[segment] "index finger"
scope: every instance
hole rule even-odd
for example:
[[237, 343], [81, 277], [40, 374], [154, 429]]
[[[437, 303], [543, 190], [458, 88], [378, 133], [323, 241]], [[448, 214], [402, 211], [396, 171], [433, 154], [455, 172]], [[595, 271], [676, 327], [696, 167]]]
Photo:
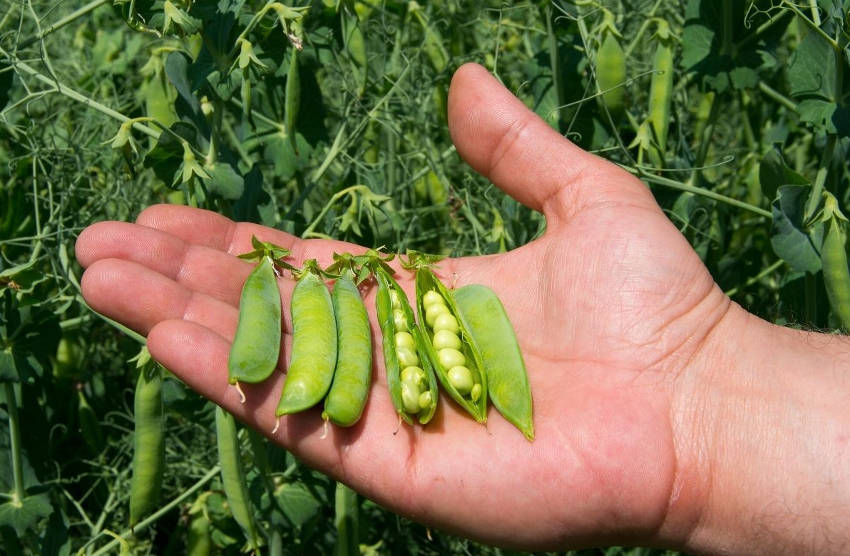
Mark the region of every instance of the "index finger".
[[215, 212], [179, 205], [162, 204], [149, 207], [138, 216], [136, 224], [166, 232], [177, 237], [190, 244], [201, 245], [223, 251], [233, 255], [238, 255], [252, 250], [251, 237], [255, 236], [259, 239], [289, 249], [291, 253], [290, 257], [294, 266], [301, 266], [306, 259], [316, 259], [323, 268], [333, 262], [333, 254], [346, 252], [356, 254], [365, 252], [365, 248], [355, 244], [339, 241], [302, 239], [285, 232], [257, 224], [246, 222], [236, 222]]

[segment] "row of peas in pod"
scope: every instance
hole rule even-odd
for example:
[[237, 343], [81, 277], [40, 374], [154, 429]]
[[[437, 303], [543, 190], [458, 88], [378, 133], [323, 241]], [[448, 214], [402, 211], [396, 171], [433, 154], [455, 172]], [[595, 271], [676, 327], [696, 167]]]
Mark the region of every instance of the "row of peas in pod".
[[[393, 258], [374, 251], [362, 255], [334, 254], [334, 263], [324, 271], [311, 259], [298, 269], [283, 261], [289, 251], [253, 238], [254, 251], [240, 257], [260, 260], [243, 286], [237, 330], [229, 358], [229, 382], [239, 388], [239, 384], [261, 382], [273, 373], [279, 357], [281, 304], [274, 267], [289, 269], [297, 280], [290, 303], [293, 332], [291, 357], [276, 413], [278, 417], [312, 408], [324, 399], [323, 420], [345, 427], [355, 424], [361, 416], [371, 386], [372, 341], [368, 315], [357, 286], [371, 277], [377, 287], [376, 310], [382, 337], [382, 350], [391, 400], [401, 420], [427, 424], [435, 414], [439, 397], [438, 380], [450, 397], [479, 422], [486, 423], [488, 398], [507, 420], [515, 425], [529, 440], [534, 440], [531, 393], [522, 357], [513, 329], [499, 299], [491, 289], [476, 284], [449, 291], [430, 269], [438, 258], [411, 252], [401, 266], [416, 273], [416, 314], [387, 262]], [[325, 279], [334, 279], [332, 294], [325, 284]]]

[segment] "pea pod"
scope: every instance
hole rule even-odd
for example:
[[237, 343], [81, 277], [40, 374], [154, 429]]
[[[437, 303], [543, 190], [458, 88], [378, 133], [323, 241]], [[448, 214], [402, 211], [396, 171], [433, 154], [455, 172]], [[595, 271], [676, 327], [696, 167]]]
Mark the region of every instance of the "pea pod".
[[306, 410], [320, 402], [330, 388], [337, 359], [337, 335], [333, 304], [330, 293], [324, 281], [319, 277], [315, 259], [306, 262], [292, 294], [290, 309], [293, 329], [292, 352], [291, 359], [276, 413], [277, 417]]
[[228, 360], [229, 376], [229, 383], [238, 386], [240, 382], [255, 383], [263, 381], [274, 371], [279, 357], [281, 334], [281, 300], [271, 256], [265, 255], [246, 280], [241, 293], [238, 325]]
[[232, 515], [257, 553], [259, 544], [257, 530], [250, 501], [244, 468], [242, 463], [240, 445], [235, 420], [232, 415], [216, 405], [216, 430], [218, 454], [221, 468], [221, 480]]
[[359, 292], [349, 272], [336, 280], [332, 296], [333, 310], [335, 316], [338, 344], [336, 364], [332, 383], [324, 404], [323, 419], [328, 420], [340, 426], [353, 426], [359, 419], [365, 406], [371, 381], [372, 352], [371, 331], [368, 315]]
[[667, 22], [659, 19], [656, 34], [658, 42], [653, 59], [653, 72], [651, 80], [649, 98], [649, 111], [648, 120], [658, 149], [650, 152], [654, 164], [661, 165], [666, 151], [673, 87], [674, 60], [673, 39]]
[[134, 418], [135, 422], [134, 441], [133, 468], [130, 493], [130, 523], [131, 529], [145, 515], [149, 513], [157, 504], [163, 478], [165, 446], [164, 413], [162, 394], [162, 371], [158, 364], [152, 361], [145, 347], [136, 359], [139, 372], [134, 399]]
[[826, 193], [823, 219], [825, 220], [825, 233], [821, 251], [823, 278], [830, 305], [844, 330], [850, 330], [850, 274], [846, 252], [846, 227], [847, 219], [838, 207], [838, 202], [832, 194]]
[[419, 267], [416, 273], [416, 295], [420, 329], [425, 342], [427, 352], [434, 365], [435, 372], [447, 393], [479, 422], [484, 423], [487, 418], [487, 379], [481, 359], [475, 345], [469, 342], [469, 333], [458, 317], [459, 313], [454, 300], [447, 289], [428, 267]]
[[468, 285], [453, 291], [452, 296], [455, 302], [461, 322], [468, 333], [468, 339], [480, 355], [483, 366], [486, 370], [487, 384], [489, 398], [500, 413], [520, 430], [530, 440], [534, 439], [531, 391], [522, 355], [513, 328], [502, 304], [495, 292], [483, 285]]
[[301, 88], [298, 61], [297, 62], [298, 49], [293, 47], [291, 53], [290, 61], [285, 88], [284, 111], [284, 116], [285, 120], [284, 125], [285, 131], [293, 148], [297, 153], [296, 142], [296, 126], [300, 103]]
[[[388, 387], [392, 403], [400, 417], [408, 424], [412, 424], [412, 415], [416, 415], [420, 424], [427, 424], [435, 414], [438, 397], [438, 388], [431, 360], [427, 355], [424, 339], [420, 330], [416, 325], [414, 313], [403, 290], [384, 268], [379, 265], [375, 270], [375, 275], [378, 285], [376, 308], [382, 335], [382, 344]], [[411, 363], [409, 352], [402, 352], [403, 357], [399, 358], [398, 343], [400, 338], [409, 343], [407, 347], [420, 364], [403, 367], [401, 363]], [[402, 371], [408, 368], [417, 369], [416, 374], [421, 371], [422, 375], [402, 380]]]
[[624, 109], [624, 89], [623, 85], [626, 80], [627, 69], [626, 64], [626, 55], [618, 39], [622, 37], [616, 27], [614, 14], [607, 9], [603, 9], [603, 21], [601, 25], [602, 40], [596, 54], [596, 74], [597, 84], [602, 95], [602, 104], [613, 114], [619, 114]]

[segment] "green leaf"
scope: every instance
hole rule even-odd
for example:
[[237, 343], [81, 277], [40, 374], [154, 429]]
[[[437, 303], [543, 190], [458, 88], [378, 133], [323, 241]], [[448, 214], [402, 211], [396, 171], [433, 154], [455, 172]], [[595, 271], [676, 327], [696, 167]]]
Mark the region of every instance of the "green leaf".
[[219, 161], [212, 165], [204, 168], [208, 176], [204, 181], [206, 186], [209, 191], [218, 195], [225, 199], [234, 200], [238, 199], [242, 196], [244, 189], [244, 178], [229, 164]]
[[259, 208], [262, 205], [270, 205], [271, 198], [262, 186], [262, 173], [258, 165], [255, 164], [249, 172], [244, 177], [244, 186], [242, 195], [233, 205], [234, 218], [239, 221], [248, 221], [258, 223], [262, 223]]
[[796, 271], [815, 273], [821, 268], [821, 259], [814, 245], [821, 243], [817, 237], [812, 239], [811, 235], [817, 236], [817, 232], [811, 234], [803, 222], [803, 217], [807, 200], [811, 192], [811, 187], [807, 185], [785, 185], [778, 188], [778, 196], [772, 205], [773, 221], [773, 228], [771, 243], [776, 254], [790, 265]]
[[304, 485], [299, 483], [285, 483], [276, 489], [275, 496], [284, 513], [289, 520], [295, 527], [299, 527], [317, 515], [322, 505]]
[[25, 497], [18, 505], [11, 501], [0, 504], [0, 526], [9, 526], [14, 528], [19, 537], [23, 536], [27, 530], [35, 527], [41, 519], [50, 515], [53, 509], [47, 494], [43, 493]]
[[71, 540], [68, 529], [68, 521], [61, 509], [57, 508], [51, 515], [45, 532], [42, 539], [41, 548], [41, 556], [66, 556], [70, 554], [71, 548]]
[[760, 186], [764, 195], [769, 199], [774, 199], [779, 188], [784, 185], [805, 185], [810, 184], [808, 180], [790, 168], [784, 161], [780, 152], [776, 149], [772, 149], [765, 154], [760, 163], [759, 168], [759, 178]]
[[835, 84], [836, 80], [835, 69], [835, 52], [823, 36], [815, 32], [809, 32], [804, 38], [795, 52], [788, 68], [788, 79], [790, 86], [790, 95], [797, 97], [816, 97], [828, 100], [835, 100]]
[[752, 2], [721, 2], [717, 0], [689, 0], [685, 12], [685, 25], [682, 32], [682, 66], [689, 71], [694, 71], [703, 85], [718, 92], [723, 92], [730, 88], [747, 89], [757, 87], [759, 79], [759, 70], [769, 70], [773, 63], [771, 59], [763, 57], [761, 52], [774, 50], [791, 18], [787, 17], [761, 32], [758, 38], [745, 48], [738, 47], [755, 29], [750, 13], [771, 13], [769, 0], [756, 0]]
[[167, 34], [170, 30], [172, 24], [185, 35], [191, 35], [197, 33], [201, 28], [201, 21], [196, 18], [189, 16], [185, 11], [178, 7], [168, 0], [164, 1], [163, 8], [164, 21], [163, 28], [163, 34]]
[[165, 63], [165, 71], [168, 78], [177, 91], [179, 95], [188, 105], [196, 116], [200, 111], [200, 105], [197, 99], [193, 93], [193, 89], [189, 80], [189, 61], [184, 53], [177, 51], [169, 53]]

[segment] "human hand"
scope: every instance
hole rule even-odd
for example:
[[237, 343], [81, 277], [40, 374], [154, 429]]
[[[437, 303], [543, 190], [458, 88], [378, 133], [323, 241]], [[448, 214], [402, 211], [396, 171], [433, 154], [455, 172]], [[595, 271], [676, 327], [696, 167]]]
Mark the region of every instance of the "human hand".
[[[486, 427], [475, 422], [445, 396], [433, 421], [423, 428], [399, 426], [387, 392], [372, 290], [366, 294], [375, 340], [374, 382], [363, 418], [352, 429], [335, 428], [323, 439], [319, 409], [283, 418], [279, 430], [271, 436], [283, 374], [258, 386], [245, 385], [246, 404], [227, 382], [227, 356], [236, 321], [240, 287], [252, 266], [234, 256], [250, 250], [250, 236], [291, 248], [295, 265], [310, 257], [328, 265], [333, 252], [360, 252], [363, 248], [335, 241], [302, 240], [272, 229], [233, 221], [209, 212], [175, 206], [153, 206], [142, 213], [135, 224], [102, 222], [85, 229], [77, 244], [77, 257], [84, 267], [83, 292], [92, 308], [146, 335], [152, 355], [193, 388], [293, 452], [300, 459], [397, 512], [436, 527], [495, 544], [525, 548], [558, 548], [627, 542], [683, 546], [699, 516], [706, 491], [682, 478], [695, 470], [682, 464], [700, 447], [682, 442], [683, 420], [680, 382], [705, 365], [720, 324], [743, 311], [722, 294], [689, 244], [670, 223], [643, 184], [619, 168], [574, 146], [533, 114], [479, 66], [466, 65], [454, 75], [449, 98], [449, 126], [458, 151], [469, 164], [514, 198], [545, 215], [548, 229], [541, 238], [506, 254], [443, 260], [438, 272], [448, 284], [486, 283], [499, 294], [514, 325], [525, 358], [533, 394], [536, 440], [532, 443], [491, 409]], [[412, 275], [400, 270], [399, 283], [412, 295]], [[284, 277], [278, 281], [285, 301], [294, 282]], [[291, 339], [287, 315], [281, 369]]]

